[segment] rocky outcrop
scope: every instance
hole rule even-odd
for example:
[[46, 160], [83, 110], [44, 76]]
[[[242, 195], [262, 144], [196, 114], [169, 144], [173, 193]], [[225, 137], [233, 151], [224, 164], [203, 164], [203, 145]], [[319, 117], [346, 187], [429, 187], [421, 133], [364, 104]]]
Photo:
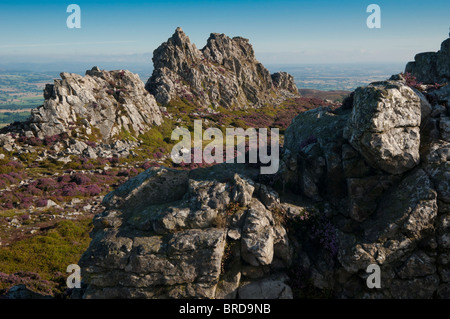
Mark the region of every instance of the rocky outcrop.
[[1, 296], [5, 299], [52, 299], [52, 296], [37, 293], [29, 289], [24, 284], [20, 284], [10, 288], [7, 293], [3, 296]]
[[437, 52], [430, 52], [420, 53], [416, 55], [413, 62], [410, 62], [406, 65], [405, 72], [410, 73], [416, 77], [417, 81], [422, 82], [426, 84], [443, 83], [450, 81], [450, 38], [441, 43], [441, 49]]
[[49, 159], [63, 163], [71, 162], [70, 155], [92, 158], [128, 157], [133, 154], [133, 148], [139, 146], [138, 135], [147, 131], [154, 125], [160, 125], [163, 121], [161, 111], [153, 96], [146, 91], [143, 83], [137, 75], [125, 70], [107, 71], [95, 67], [87, 72], [84, 77], [77, 74], [61, 73], [61, 80], [55, 80], [53, 84], [47, 84], [44, 91], [44, 104], [32, 110], [30, 118], [24, 122], [15, 122], [0, 130], [0, 146], [9, 152], [14, 151], [20, 154], [24, 153], [35, 152], [33, 146], [47, 142], [53, 144], [50, 150], [44, 150], [37, 160]]
[[[104, 198], [105, 211], [95, 217], [91, 244], [79, 262], [86, 288], [80, 294], [85, 298], [284, 298], [315, 296], [345, 298], [450, 298], [450, 173], [449, 86], [421, 85], [421, 93], [400, 75], [356, 89], [340, 109], [321, 107], [299, 114], [286, 131], [279, 173], [270, 177], [259, 175], [255, 167], [227, 164], [189, 171], [153, 168], [135, 177]], [[198, 54], [178, 29], [176, 34], [161, 51], [190, 59], [198, 59]], [[233, 51], [230, 41], [212, 38], [209, 50], [200, 53], [214, 61], [226, 61]], [[379, 265], [381, 273], [381, 288], [370, 288], [367, 284], [369, 265]], [[272, 85], [286, 85], [288, 75], [273, 76]], [[220, 51], [213, 48], [229, 45], [229, 50]]]
[[[320, 253], [302, 248], [298, 252], [300, 256], [294, 263], [303, 271], [308, 273], [312, 284], [316, 288], [333, 292], [334, 296], [341, 298], [450, 298], [450, 287], [448, 279], [449, 230], [447, 222], [450, 216], [449, 203], [449, 141], [446, 129], [448, 114], [445, 105], [447, 86], [433, 91], [424, 92], [426, 96], [436, 96], [430, 104], [422, 93], [407, 86], [400, 76], [392, 76], [393, 80], [373, 83], [354, 92], [352, 107], [334, 111], [324, 108], [315, 109], [299, 115], [285, 133], [285, 150], [282, 162], [280, 179], [286, 189], [295, 189], [298, 193], [323, 205], [322, 214], [333, 224], [332, 228], [339, 246], [335, 259], [324, 260]], [[369, 274], [365, 271], [370, 264], [377, 264], [381, 270], [381, 289], [369, 289], [365, 283]], [[297, 240], [304, 248], [311, 239], [301, 234], [290, 240], [294, 245]]]
[[111, 141], [124, 130], [136, 135], [147, 130], [153, 125], [159, 125], [162, 121], [162, 116], [154, 98], [145, 90], [144, 85], [137, 75], [125, 70], [105, 71], [95, 67], [91, 70], [87, 70], [84, 77], [77, 74], [61, 73], [61, 78], [46, 86], [44, 93], [44, 105], [32, 110], [31, 116], [27, 124], [34, 135], [41, 138], [66, 132], [70, 133], [72, 128], [81, 127], [87, 135], [96, 134], [99, 141]]
[[175, 32], [170, 39], [155, 50], [153, 55], [154, 71], [147, 83], [146, 87], [155, 97], [158, 102], [164, 105], [180, 99], [186, 102], [206, 107], [215, 107], [222, 106], [228, 108], [260, 107], [266, 104], [277, 104], [286, 97], [299, 94], [292, 77], [286, 73], [276, 73], [271, 76], [268, 70], [256, 60], [252, 46], [247, 39], [240, 37], [230, 38], [223, 34], [212, 33], [209, 38], [205, 47], [200, 50], [192, 43], [180, 27]]
[[293, 93], [298, 93], [298, 90], [295, 84], [294, 77], [286, 72], [277, 72], [271, 75], [271, 76], [274, 87], [278, 89], [281, 89], [289, 91]]
[[[445, 107], [429, 104], [422, 94], [408, 87], [401, 77], [392, 77], [399, 79], [373, 83], [355, 91], [352, 106], [334, 110], [322, 107], [299, 114], [285, 133], [285, 146], [279, 175], [272, 179], [274, 187], [284, 194], [280, 197], [275, 189], [265, 184], [255, 168], [225, 164], [191, 171], [179, 171], [162, 168], [151, 168], [104, 197], [105, 212], [95, 217], [91, 245], [80, 260], [83, 279], [87, 287], [82, 293], [83, 298], [280, 298], [304, 297], [310, 294], [341, 298], [449, 298], [450, 210], [449, 175], [450, 142], [445, 128], [449, 115]], [[368, 288], [366, 281], [368, 277], [367, 269], [372, 263], [381, 267], [381, 288]], [[425, 94], [442, 96], [446, 87]]]
[[[258, 196], [261, 186], [252, 180], [256, 175], [254, 171], [233, 165], [220, 165], [209, 168], [190, 171], [179, 171], [163, 168], [152, 168], [132, 179], [104, 198], [103, 204], [108, 208], [95, 218], [92, 242], [80, 261], [83, 279], [87, 285], [83, 298], [233, 298], [237, 297], [282, 298], [292, 298], [292, 291], [286, 283], [289, 279], [284, 272], [290, 264], [291, 258], [286, 231], [282, 225], [274, 220], [273, 214], [261, 201], [268, 196]], [[274, 276], [269, 276], [270, 271], [275, 272]]]

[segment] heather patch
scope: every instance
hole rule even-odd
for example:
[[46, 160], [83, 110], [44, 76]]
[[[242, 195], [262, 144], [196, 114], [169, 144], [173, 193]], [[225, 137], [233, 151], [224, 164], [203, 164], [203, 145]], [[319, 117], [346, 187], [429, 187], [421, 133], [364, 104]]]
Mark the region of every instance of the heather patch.
[[57, 295], [63, 293], [66, 287], [65, 286], [66, 269], [69, 264], [77, 263], [83, 252], [87, 247], [90, 241], [89, 235], [92, 225], [90, 219], [76, 221], [62, 221], [57, 223], [46, 231], [39, 235], [16, 242], [7, 247], [0, 248], [0, 294], [16, 284], [25, 284], [27, 288], [36, 292], [51, 295]]

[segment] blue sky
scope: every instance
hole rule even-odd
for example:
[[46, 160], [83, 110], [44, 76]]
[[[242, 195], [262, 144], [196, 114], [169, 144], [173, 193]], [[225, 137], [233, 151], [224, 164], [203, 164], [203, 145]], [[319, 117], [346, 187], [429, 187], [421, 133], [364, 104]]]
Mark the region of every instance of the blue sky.
[[[259, 60], [266, 64], [340, 63], [357, 62], [408, 62], [418, 52], [438, 50], [441, 42], [447, 38], [450, 25], [450, 0], [423, 1], [409, 0], [332, 1], [328, 0], [304, 1], [250, 1], [246, 0], [232, 1], [70, 1], [11, 1], [3, 0], [0, 4], [0, 62], [13, 62], [89, 61], [144, 62], [150, 59], [153, 51], [172, 34], [177, 26], [181, 26], [198, 48], [202, 48], [211, 32], [225, 33], [230, 36], [242, 36], [250, 39]], [[68, 29], [66, 25], [66, 8], [71, 2], [81, 6], [81, 29]], [[366, 6], [376, 2], [381, 8], [381, 29], [369, 29], [366, 25]]]

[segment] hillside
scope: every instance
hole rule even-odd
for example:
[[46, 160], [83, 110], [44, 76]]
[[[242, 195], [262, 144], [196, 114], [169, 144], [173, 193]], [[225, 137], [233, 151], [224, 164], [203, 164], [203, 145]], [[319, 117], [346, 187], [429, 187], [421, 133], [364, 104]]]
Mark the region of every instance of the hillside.
[[[271, 74], [254, 57], [253, 49], [247, 39], [213, 33], [202, 50], [197, 49], [179, 27], [154, 53], [154, 72], [145, 85], [138, 76], [126, 70], [107, 71], [94, 67], [83, 76], [62, 72], [61, 77], [45, 87], [43, 105], [33, 110], [29, 120], [13, 124], [0, 130], [0, 293], [11, 299], [19, 296], [18, 289], [28, 296], [70, 298], [375, 298], [449, 298], [449, 136], [449, 86], [443, 79], [450, 77], [444, 66], [423, 84], [414, 75], [426, 74], [430, 64], [421, 64], [417, 58], [413, 75], [407, 72], [356, 89], [340, 103], [323, 100], [325, 92], [305, 91], [306, 96], [299, 95], [293, 77], [286, 73]], [[195, 119], [224, 133], [226, 128], [279, 128], [281, 135], [279, 172], [271, 175], [259, 174], [261, 162], [249, 164], [206, 163], [174, 164], [169, 153], [176, 142], [169, 137], [176, 127], [185, 127], [192, 131]], [[65, 290], [66, 266], [74, 263], [82, 267], [83, 289]], [[382, 270], [382, 289], [368, 289], [366, 268], [375, 263]], [[430, 55], [431, 65], [441, 65], [441, 56], [447, 56], [449, 45], [445, 40], [438, 54]], [[329, 98], [346, 94], [340, 91], [326, 93]]]
[[[78, 296], [85, 298], [212, 298], [248, 299], [335, 298], [401, 299], [450, 298], [449, 269], [449, 153], [449, 87], [447, 83], [427, 85], [417, 83], [411, 74], [405, 73], [355, 89], [340, 108], [318, 107], [297, 115], [286, 130], [280, 170], [276, 175], [261, 175], [252, 166], [225, 164], [184, 172], [163, 167], [150, 169], [125, 183], [102, 199], [106, 209], [94, 219], [93, 241], [80, 259], [85, 287]], [[367, 272], [371, 267], [380, 269], [381, 285], [369, 286]]]
[[[226, 127], [278, 127], [283, 133], [297, 113], [323, 105], [331, 105], [319, 99], [301, 97], [295, 94], [281, 95], [276, 104], [269, 104], [256, 108], [234, 110], [217, 105], [215, 109], [184, 100], [164, 106], [155, 101], [154, 97], [144, 89], [144, 83], [134, 74], [126, 70], [107, 71], [94, 67], [83, 76], [71, 73], [61, 73], [60, 78], [45, 86], [43, 105], [33, 110], [29, 120], [12, 124], [0, 130], [0, 195], [0, 291], [22, 283], [34, 291], [64, 297], [64, 265], [77, 262], [91, 240], [88, 235], [92, 227], [92, 217], [105, 208], [101, 203], [104, 196], [135, 176], [151, 167], [169, 166], [182, 171], [212, 165], [204, 163], [181, 166], [173, 164], [169, 155], [175, 141], [170, 140], [171, 131], [179, 126], [192, 127], [194, 119], [201, 119], [210, 126], [222, 129]], [[277, 85], [286, 85], [285, 80], [275, 76]]]

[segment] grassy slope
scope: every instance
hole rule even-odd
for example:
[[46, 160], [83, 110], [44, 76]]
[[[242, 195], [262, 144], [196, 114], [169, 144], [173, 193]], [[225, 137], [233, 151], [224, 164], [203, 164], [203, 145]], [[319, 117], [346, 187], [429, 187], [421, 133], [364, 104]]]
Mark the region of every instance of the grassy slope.
[[37, 292], [54, 295], [62, 293], [65, 289], [65, 270], [69, 264], [76, 264], [84, 251], [86, 250], [90, 242], [89, 233], [92, 227], [92, 223], [90, 219], [76, 221], [61, 221], [52, 226], [46, 231], [36, 236], [30, 237], [14, 243], [9, 246], [0, 249], [0, 290], [5, 289], [18, 284], [25, 284], [29, 288]]

